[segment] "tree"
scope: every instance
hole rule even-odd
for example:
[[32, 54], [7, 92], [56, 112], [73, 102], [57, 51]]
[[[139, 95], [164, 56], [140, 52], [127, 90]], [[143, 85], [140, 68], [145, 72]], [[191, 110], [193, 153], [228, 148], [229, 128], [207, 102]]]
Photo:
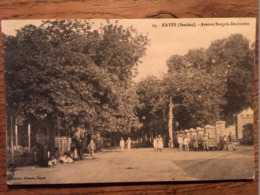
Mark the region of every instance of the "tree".
[[234, 34], [227, 38], [213, 41], [209, 48], [205, 49], [196, 49], [190, 50], [185, 56], [175, 55], [171, 56], [167, 62], [168, 69], [168, 73], [164, 79], [165, 86], [168, 86], [168, 94], [173, 97], [173, 101], [175, 105], [174, 112], [175, 118], [179, 123], [181, 129], [205, 125], [220, 119], [224, 120], [231, 124], [234, 122], [234, 116], [243, 109], [253, 105], [253, 80], [254, 58], [254, 48], [249, 46], [249, 42], [246, 38], [239, 34]]
[[137, 108], [139, 119], [139, 120], [143, 122], [143, 126], [142, 128], [143, 132], [143, 136], [146, 137], [150, 138], [150, 135], [154, 136], [157, 135], [161, 134], [165, 131], [167, 131], [167, 106], [168, 106], [166, 102], [167, 100], [167, 95], [166, 95], [164, 87], [161, 80], [155, 77], [151, 76], [148, 77], [142, 80], [137, 83], [137, 92], [141, 106]]
[[224, 97], [227, 102], [223, 107], [222, 113], [222, 118], [226, 119], [228, 123], [234, 123], [234, 117], [241, 111], [249, 107], [253, 108], [254, 76], [254, 43], [250, 48], [250, 43], [248, 39], [244, 37], [240, 34], [233, 34], [227, 38], [219, 40], [214, 41], [210, 46], [207, 51], [208, 56], [211, 61], [208, 65], [210, 71], [216, 71], [216, 69], [224, 76], [226, 87], [226, 89]]
[[[179, 126], [178, 128], [183, 129], [205, 125], [213, 122], [220, 119], [220, 115], [219, 114], [221, 106], [225, 102], [221, 95], [222, 89], [224, 88], [223, 83], [211, 74], [209, 74], [204, 70], [198, 70], [194, 67], [186, 68], [179, 72], [169, 72], [165, 78], [164, 77], [164, 82], [167, 87], [167, 91], [168, 95], [172, 97], [174, 105], [173, 111], [175, 116], [174, 119], [178, 122]], [[171, 65], [170, 63], [167, 65]]]
[[15, 114], [21, 123], [26, 120], [35, 120], [50, 121], [50, 125], [59, 123], [66, 133], [81, 125], [85, 125], [89, 129], [94, 129], [100, 131], [110, 130], [119, 131], [129, 131], [140, 128], [140, 124], [135, 114], [135, 109], [138, 102], [134, 86], [131, 80], [135, 72], [135, 68], [139, 62], [141, 57], [145, 55], [145, 48], [148, 42], [147, 37], [137, 33], [133, 27], [125, 28], [120, 25], [107, 23], [98, 29], [93, 29], [89, 21], [69, 20], [47, 20], [42, 22], [41, 26], [28, 25], [18, 30], [15, 36], [3, 35], [6, 86], [8, 109], [8, 114]]

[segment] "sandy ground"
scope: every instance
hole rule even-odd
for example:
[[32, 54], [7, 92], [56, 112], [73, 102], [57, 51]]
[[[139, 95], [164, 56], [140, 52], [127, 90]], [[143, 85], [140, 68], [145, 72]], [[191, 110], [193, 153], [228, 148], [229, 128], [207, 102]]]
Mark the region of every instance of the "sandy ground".
[[96, 183], [131, 182], [175, 181], [210, 180], [250, 179], [252, 179], [254, 172], [254, 159], [253, 146], [239, 146], [236, 151], [204, 151], [196, 152], [192, 151], [186, 152], [180, 152], [176, 149], [165, 149], [161, 152], [154, 152], [153, 148], [135, 148], [130, 151], [126, 151], [122, 152], [118, 149], [111, 149], [96, 153], [94, 158], [87, 157], [83, 160], [75, 162], [71, 164], [60, 164], [51, 168], [45, 168], [34, 166], [17, 168], [15, 172], [14, 179], [8, 181], [8, 184], [49, 184], [72, 183]]

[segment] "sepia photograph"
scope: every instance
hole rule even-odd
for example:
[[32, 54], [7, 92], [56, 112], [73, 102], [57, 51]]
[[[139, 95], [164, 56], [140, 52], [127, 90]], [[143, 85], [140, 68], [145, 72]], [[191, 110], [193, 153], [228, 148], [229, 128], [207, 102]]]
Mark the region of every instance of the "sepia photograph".
[[205, 18], [198, 19], [116, 19], [8, 20], [2, 20], [2, 33], [6, 106], [6, 179], [8, 185], [105, 183], [201, 181], [250, 180], [255, 178], [254, 159], [254, 79], [256, 18]]

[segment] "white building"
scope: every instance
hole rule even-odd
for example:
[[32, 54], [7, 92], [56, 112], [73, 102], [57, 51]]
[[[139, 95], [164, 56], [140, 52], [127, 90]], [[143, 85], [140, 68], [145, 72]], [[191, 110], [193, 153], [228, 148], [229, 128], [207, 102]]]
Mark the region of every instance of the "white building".
[[[250, 128], [248, 127], [253, 127], [254, 120], [253, 115], [253, 110], [251, 108], [247, 108], [249, 109], [244, 110], [237, 115], [237, 137], [238, 139], [242, 139], [243, 137], [243, 131], [246, 131], [244, 130]], [[251, 130], [253, 131], [253, 129]], [[251, 133], [253, 134], [253, 132]]]

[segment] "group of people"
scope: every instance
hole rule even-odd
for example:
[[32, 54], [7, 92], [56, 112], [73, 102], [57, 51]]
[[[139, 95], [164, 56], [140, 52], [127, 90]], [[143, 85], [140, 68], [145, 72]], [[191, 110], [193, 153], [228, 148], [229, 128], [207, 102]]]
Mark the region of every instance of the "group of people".
[[[52, 167], [58, 164], [73, 163], [73, 162], [78, 160], [83, 159], [82, 153], [81, 151], [79, 139], [78, 141], [73, 140], [70, 152], [65, 152], [62, 156], [60, 153], [58, 148], [56, 146], [55, 149], [54, 154], [49, 157], [48, 166], [51, 167]], [[96, 150], [96, 146], [93, 140], [91, 140], [87, 148], [92, 158], [93, 156], [94, 158], [94, 151]]]
[[225, 134], [223, 138], [224, 139], [220, 139], [221, 141], [220, 146], [222, 150], [229, 150], [229, 148], [230, 144], [232, 148], [235, 152], [236, 149], [233, 143], [233, 141], [231, 133], [227, 136]]
[[69, 163], [73, 163], [73, 158], [70, 154], [66, 152], [62, 155], [60, 153], [57, 147], [55, 147], [54, 150], [55, 150], [53, 155], [51, 155], [49, 160], [48, 162], [48, 166], [51, 167], [55, 166], [56, 165], [61, 163], [62, 164]]
[[123, 138], [120, 139], [120, 143], [119, 143], [122, 153], [124, 150], [125, 144], [127, 146], [127, 150], [130, 151], [131, 149], [131, 139], [129, 136], [126, 142], [125, 142]]
[[[202, 137], [199, 133], [198, 137], [194, 135], [193, 136], [190, 140], [187, 135], [180, 134], [178, 137], [179, 150], [182, 151], [184, 145], [185, 151], [189, 151], [190, 141], [194, 150], [194, 151], [203, 150], [208, 151], [209, 149], [208, 139], [208, 135], [206, 134], [205, 133]], [[220, 137], [219, 142], [220, 146], [218, 148], [222, 150], [229, 150], [229, 145], [231, 145], [231, 146], [234, 151], [236, 150], [235, 147], [233, 143], [232, 135], [231, 133], [227, 136], [225, 135]]]
[[[55, 165], [59, 163], [71, 163], [75, 160], [83, 159], [82, 155], [83, 155], [82, 149], [83, 143], [82, 137], [78, 134], [76, 132], [72, 138], [71, 151], [68, 153], [64, 153], [63, 157], [60, 154], [58, 148], [55, 148], [54, 156], [53, 154], [49, 159], [48, 164], [50, 167]], [[202, 150], [206, 150], [206, 152], [209, 148], [208, 141], [208, 137], [205, 133], [202, 137], [199, 133], [198, 137], [194, 135], [193, 136], [190, 141], [187, 135], [183, 134], [179, 134], [178, 138], [177, 138], [179, 146], [179, 150], [182, 151], [184, 146], [185, 151], [189, 151], [190, 150], [189, 146], [192, 145], [194, 151]], [[220, 137], [219, 148], [223, 150], [229, 150], [229, 146], [231, 145], [232, 149], [236, 151], [233, 141], [231, 133], [227, 136], [225, 135], [222, 137]], [[162, 137], [159, 135], [154, 137], [153, 142], [154, 151], [160, 151], [160, 153], [163, 149], [163, 142]], [[126, 142], [125, 142], [123, 138], [120, 139], [120, 143], [119, 144], [122, 152], [124, 151], [125, 145], [127, 146], [127, 150], [130, 151], [131, 149], [131, 140], [129, 136]], [[94, 157], [94, 153], [96, 149], [96, 146], [93, 140], [91, 140], [87, 147], [87, 149], [92, 157]]]
[[71, 144], [70, 151], [66, 152], [62, 155], [60, 153], [58, 148], [56, 146], [54, 153], [49, 157], [48, 166], [51, 167], [56, 165], [60, 163], [72, 163], [75, 161], [84, 159], [83, 158], [83, 150], [86, 149], [87, 149], [91, 156], [92, 157], [94, 157], [94, 151], [96, 150], [96, 146], [93, 140], [92, 139], [88, 145], [86, 145], [87, 141], [85, 133], [83, 133], [78, 129], [74, 131], [71, 141]]
[[183, 149], [183, 145], [185, 149], [185, 151], [189, 151], [189, 146], [190, 140], [185, 134], [184, 137], [181, 133], [178, 137], [179, 150], [182, 151]]
[[160, 153], [163, 149], [163, 141], [160, 135], [157, 136], [159, 137], [155, 136], [153, 142], [154, 151], [160, 151]]
[[197, 138], [194, 134], [193, 136], [191, 141], [192, 141], [193, 148], [195, 151], [202, 150], [200, 149], [208, 151], [209, 147], [208, 142], [208, 138], [207, 134], [205, 134], [202, 136], [199, 134]]
[[83, 158], [83, 150], [87, 149], [87, 150], [91, 156], [92, 157], [94, 157], [94, 152], [96, 149], [96, 145], [93, 140], [90, 140], [89, 144], [87, 146], [87, 138], [85, 134], [86, 133], [82, 133], [79, 129], [75, 131], [72, 137], [71, 150], [72, 151], [70, 151], [73, 158], [73, 159], [78, 160], [84, 159]]

